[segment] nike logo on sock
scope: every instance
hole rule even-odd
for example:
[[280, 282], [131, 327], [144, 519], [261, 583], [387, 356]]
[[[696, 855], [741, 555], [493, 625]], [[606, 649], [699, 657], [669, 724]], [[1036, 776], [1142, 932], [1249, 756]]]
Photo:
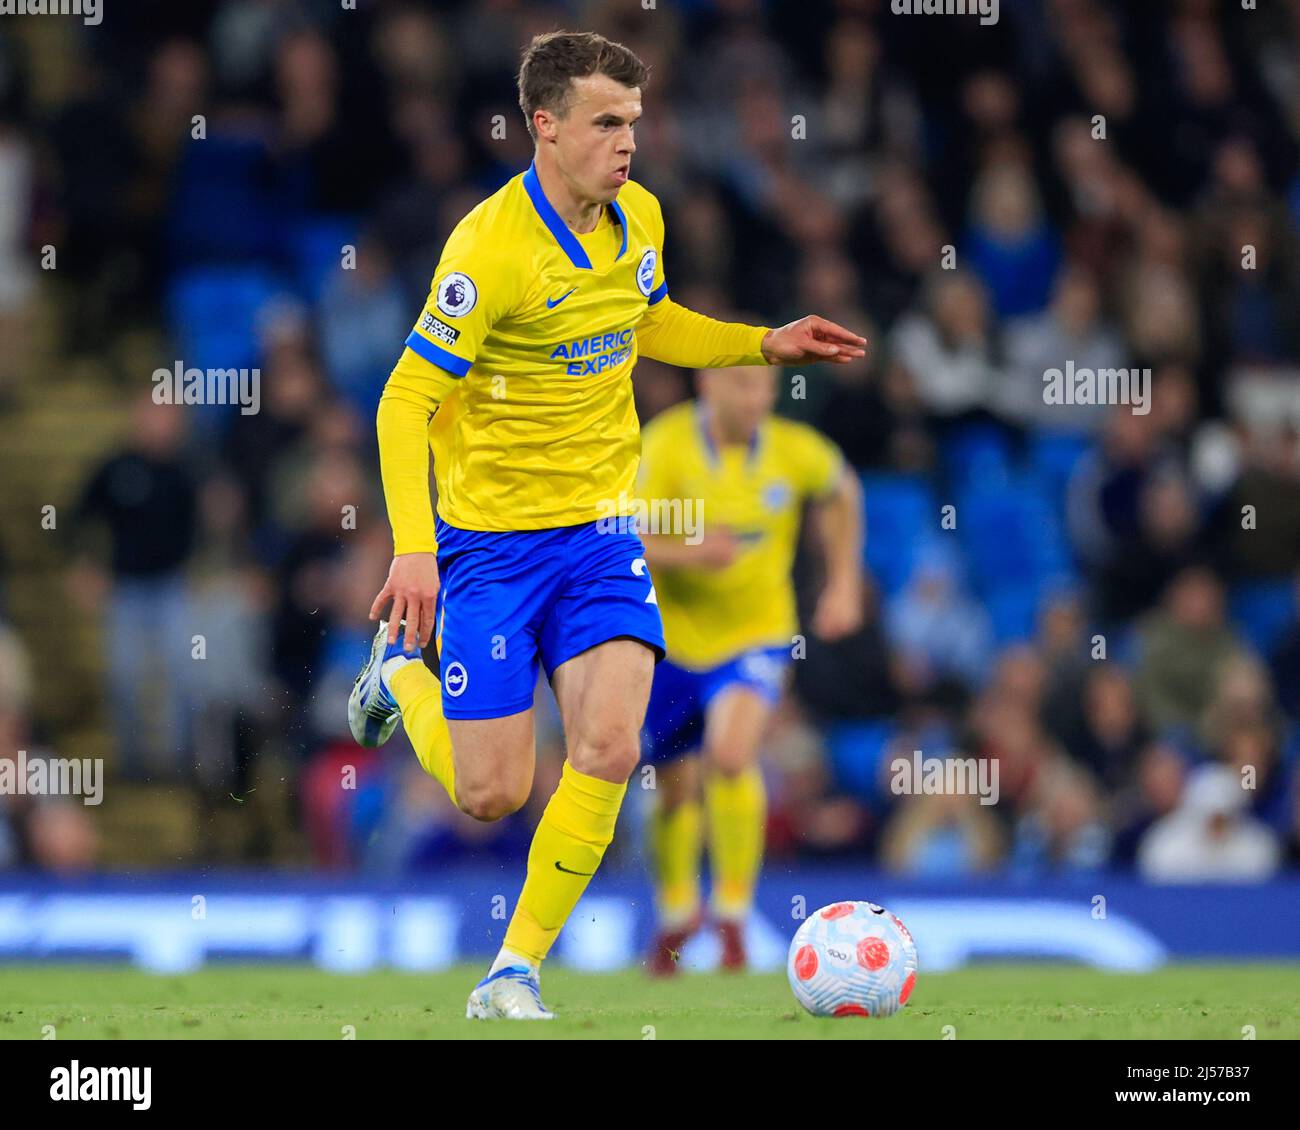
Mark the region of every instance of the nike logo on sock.
[[589, 877], [594, 875], [594, 871], [590, 873], [574, 871], [563, 866], [559, 861], [555, 861], [555, 869], [561, 872], [577, 876]]

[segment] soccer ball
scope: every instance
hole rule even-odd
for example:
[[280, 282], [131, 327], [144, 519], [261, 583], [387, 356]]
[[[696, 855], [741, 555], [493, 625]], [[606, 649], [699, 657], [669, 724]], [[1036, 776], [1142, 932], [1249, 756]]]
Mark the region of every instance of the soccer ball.
[[801, 925], [791, 942], [787, 964], [788, 979], [795, 997], [813, 1016], [891, 1016], [907, 1002], [916, 982], [917, 956], [913, 938], [900, 919], [882, 907], [868, 901], [840, 902], [821, 908]]

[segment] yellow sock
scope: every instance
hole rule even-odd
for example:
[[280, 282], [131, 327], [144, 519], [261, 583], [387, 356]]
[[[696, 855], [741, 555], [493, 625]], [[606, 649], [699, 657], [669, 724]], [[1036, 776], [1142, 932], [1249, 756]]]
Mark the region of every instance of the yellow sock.
[[421, 660], [403, 664], [389, 680], [390, 689], [402, 712], [403, 725], [423, 769], [441, 783], [455, 804], [455, 778], [451, 739], [442, 708], [440, 682]]
[[667, 811], [657, 803], [648, 824], [650, 854], [660, 921], [667, 929], [674, 929], [685, 925], [695, 916], [700, 904], [700, 858], [702, 851], [702, 807], [699, 801], [692, 798]]
[[617, 817], [626, 789], [626, 783], [612, 783], [575, 771], [567, 761], [563, 765], [561, 782], [547, 805], [534, 836], [528, 857], [527, 874], [519, 900], [505, 935], [503, 948], [541, 963], [581, 896], [613, 837]]
[[765, 834], [766, 800], [762, 774], [756, 766], [730, 777], [717, 773], [710, 774], [705, 783], [705, 798], [708, 820], [708, 836], [713, 880], [712, 903], [714, 912], [721, 918], [740, 918], [747, 914], [752, 904], [754, 891], [762, 861]]

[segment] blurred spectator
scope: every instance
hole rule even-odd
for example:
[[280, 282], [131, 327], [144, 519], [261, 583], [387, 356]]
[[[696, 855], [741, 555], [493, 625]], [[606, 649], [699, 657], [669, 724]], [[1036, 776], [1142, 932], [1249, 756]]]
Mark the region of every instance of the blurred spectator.
[[1279, 696], [1279, 703], [1292, 724], [1300, 723], [1300, 573], [1294, 581], [1293, 611], [1290, 624], [1284, 628], [1284, 633], [1271, 658], [1272, 669]]
[[994, 312], [1003, 318], [1033, 314], [1045, 307], [1059, 256], [1056, 236], [1047, 224], [1030, 170], [1015, 158], [988, 166], [973, 185], [971, 223], [964, 237], [963, 258], [987, 286]]
[[1224, 618], [1222, 585], [1208, 569], [1195, 566], [1178, 575], [1168, 589], [1160, 609], [1145, 616], [1138, 625], [1140, 659], [1136, 678], [1138, 697], [1146, 721], [1159, 733], [1179, 729], [1193, 731], [1225, 667], [1242, 652], [1242, 643]]
[[30, 145], [20, 132], [7, 125], [0, 116], [0, 412], [9, 406], [14, 395], [14, 383], [18, 377], [17, 364], [22, 354], [28, 308], [34, 289], [35, 275], [26, 243], [34, 200], [34, 156]]
[[1085, 683], [1082, 725], [1066, 740], [1066, 748], [1072, 759], [1087, 769], [1111, 791], [1117, 791], [1130, 783], [1136, 771], [1141, 750], [1146, 744], [1148, 733], [1139, 714], [1130, 678], [1123, 669], [1109, 665], [1098, 665], [1092, 669]]
[[1006, 332], [1007, 373], [997, 395], [998, 408], [1014, 422], [1025, 427], [1094, 431], [1100, 428], [1106, 409], [1100, 405], [1046, 403], [1044, 376], [1049, 369], [1065, 370], [1068, 360], [1078, 369], [1093, 370], [1127, 366], [1122, 339], [1102, 318], [1100, 293], [1095, 279], [1080, 265], [1069, 265], [1058, 274], [1050, 307], [1041, 313], [1010, 320]]
[[1085, 772], [1061, 758], [1055, 758], [1037, 775], [1023, 812], [1016, 824], [1014, 841], [1009, 862], [1012, 870], [1024, 875], [1059, 870], [1076, 872], [1101, 869], [1110, 856], [1110, 834], [1104, 822], [1100, 795], [1093, 779]]
[[980, 605], [960, 590], [958, 569], [949, 554], [936, 549], [924, 555], [903, 592], [888, 605], [884, 620], [887, 635], [898, 656], [900, 675], [906, 693], [919, 694], [931, 690], [943, 680], [956, 680], [970, 686], [981, 685], [993, 654], [993, 644], [988, 615]]
[[985, 413], [1000, 377], [994, 363], [992, 332], [984, 290], [974, 276], [961, 270], [936, 272], [927, 283], [924, 310], [905, 315], [895, 328], [891, 342], [892, 354], [908, 373], [927, 411], [944, 421]]
[[1276, 871], [1280, 861], [1279, 845], [1266, 827], [1245, 813], [1247, 797], [1236, 774], [1227, 768], [1212, 766], [1199, 770], [1189, 781], [1182, 803], [1173, 813], [1156, 821], [1139, 846], [1138, 865], [1143, 877], [1155, 882], [1245, 882], [1267, 879]]
[[1140, 754], [1133, 785], [1122, 791], [1116, 799], [1112, 825], [1116, 830], [1112, 862], [1125, 867], [1136, 866], [1139, 847], [1150, 828], [1158, 821], [1174, 813], [1182, 797], [1186, 768], [1184, 760], [1170, 745], [1152, 744]]
[[325, 366], [332, 384], [364, 419], [373, 417], [395, 352], [407, 335], [413, 322], [410, 306], [382, 246], [372, 239], [361, 239], [355, 247], [355, 269], [332, 272], [327, 278], [319, 308], [319, 325]]
[[908, 797], [901, 804], [882, 835], [881, 860], [887, 868], [898, 873], [916, 877], [956, 877], [988, 871], [995, 867], [1002, 855], [1001, 835], [996, 820], [976, 796], [939, 794]]
[[1094, 611], [1103, 625], [1126, 620], [1158, 598], [1175, 571], [1189, 563], [1199, 544], [1200, 516], [1175, 452], [1162, 444], [1150, 415], [1137, 415], [1125, 407], [1113, 407], [1108, 415], [1101, 447], [1087, 454], [1074, 469], [1068, 486], [1067, 519], [1072, 542], [1094, 582]]
[[88, 612], [104, 612], [103, 638], [107, 649], [109, 697], [121, 772], [133, 775], [148, 771], [175, 772], [190, 760], [193, 642], [196, 626], [183, 572], [195, 544], [198, 520], [196, 487], [190, 465], [182, 450], [185, 426], [184, 407], [156, 404], [148, 393], [133, 406], [131, 439], [91, 475], [76, 511], [74, 532], [85, 553], [97, 526], [106, 527], [109, 544], [108, 566], [85, 556], [70, 575], [73, 594]]

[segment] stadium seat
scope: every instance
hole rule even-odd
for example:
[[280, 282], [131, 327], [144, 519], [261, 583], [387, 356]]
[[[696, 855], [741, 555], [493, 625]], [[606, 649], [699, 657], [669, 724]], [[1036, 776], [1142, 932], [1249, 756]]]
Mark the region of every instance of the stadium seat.
[[1082, 433], [1042, 431], [1034, 433], [1030, 441], [1027, 456], [1029, 469], [1043, 486], [1048, 500], [1057, 505], [1062, 504], [1069, 479], [1079, 461], [1093, 443], [1091, 437]]
[[1004, 429], [989, 423], [976, 423], [956, 428], [945, 439], [941, 449], [946, 480], [954, 486], [976, 482], [987, 488], [1003, 487], [1009, 482], [1012, 472], [1012, 458], [1009, 439]]
[[179, 357], [187, 368], [253, 368], [259, 364], [260, 348], [257, 331], [257, 315], [281, 289], [276, 277], [262, 268], [229, 266], [196, 268], [178, 275], [170, 286], [167, 300], [168, 316]]
[[939, 504], [929, 483], [921, 476], [898, 474], [870, 473], [863, 476], [866, 517], [865, 561], [886, 597], [893, 596], [903, 588], [913, 571], [919, 545], [927, 538], [935, 536], [939, 520]]
[[835, 780], [840, 789], [869, 801], [876, 800], [881, 788], [880, 763], [895, 733], [895, 725], [887, 720], [838, 721], [829, 727], [826, 738], [828, 755]]
[[264, 137], [223, 132], [214, 127], [205, 139], [189, 141], [178, 162], [169, 222], [169, 253], [172, 264], [178, 268], [203, 264], [230, 263], [272, 258], [276, 254], [283, 217], [273, 190], [269, 156]]
[[1296, 616], [1293, 580], [1289, 577], [1238, 583], [1230, 588], [1228, 601], [1230, 616], [1238, 628], [1263, 657], [1271, 654]]
[[359, 222], [351, 217], [328, 216], [308, 218], [297, 224], [288, 238], [287, 258], [291, 266], [294, 280], [298, 294], [313, 305], [319, 301], [327, 276], [341, 268], [342, 250], [345, 245], [356, 246]]
[[1039, 586], [1051, 578], [1070, 571], [1070, 559], [1057, 516], [1040, 493], [1031, 477], [1017, 476], [1005, 490], [990, 491], [981, 483], [963, 492], [958, 499], [957, 532], [971, 569], [972, 580], [980, 592], [987, 593], [1012, 584]]
[[989, 614], [998, 648], [1030, 639], [1035, 635], [1040, 595], [1038, 586], [1009, 585], [996, 588], [984, 595], [983, 602]]

